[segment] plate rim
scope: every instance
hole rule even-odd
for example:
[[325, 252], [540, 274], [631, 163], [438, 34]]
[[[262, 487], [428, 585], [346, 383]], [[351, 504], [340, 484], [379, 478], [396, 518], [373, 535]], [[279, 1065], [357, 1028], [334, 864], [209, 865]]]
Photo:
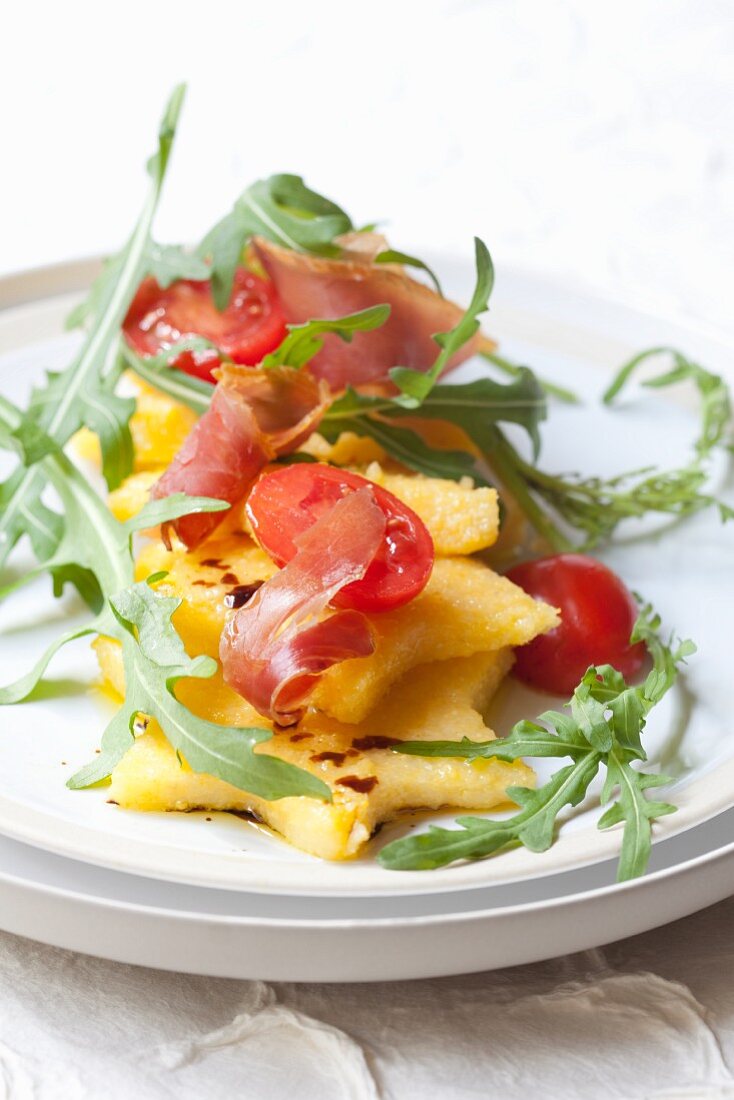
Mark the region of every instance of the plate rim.
[[[289, 871], [299, 873], [303, 881], [302, 887], [284, 886], [266, 880], [254, 885], [252, 880], [223, 883], [213, 879], [209, 867], [206, 874], [187, 875], [180, 870], [162, 873], [160, 867], [144, 867], [125, 858], [107, 858], [86, 854], [82, 838], [76, 846], [49, 844], [48, 840], [29, 828], [14, 828], [12, 820], [3, 822], [2, 803], [4, 795], [0, 794], [0, 830], [7, 836], [57, 854], [118, 871], [204, 887], [287, 894], [339, 894], [331, 887], [315, 889], [308, 881], [312, 863], [291, 864]], [[101, 265], [101, 256], [87, 256], [51, 264], [26, 268], [0, 276], [0, 314], [17, 307], [46, 303], [55, 298], [81, 291]], [[503, 269], [509, 280], [552, 288], [556, 294], [568, 294], [592, 303], [603, 309], [617, 308], [639, 319], [683, 329], [721, 346], [722, 352], [734, 348], [733, 336], [685, 315], [668, 316], [626, 302], [622, 296], [607, 295], [564, 278], [510, 264]], [[343, 895], [414, 893], [429, 895], [492, 885], [483, 871], [489, 864], [480, 862], [449, 869], [451, 880], [421, 884], [412, 872], [392, 872], [383, 889], [371, 882], [359, 887], [345, 883]], [[710, 772], [687, 785], [686, 793], [708, 783], [715, 773], [721, 787], [718, 800], [692, 819], [683, 805], [676, 814], [655, 824], [655, 841], [672, 837], [717, 815], [732, 805], [731, 791], [734, 787], [734, 758], [720, 762]], [[557, 845], [552, 868], [535, 868], [494, 879], [497, 884], [524, 879], [545, 877], [608, 859], [617, 852], [616, 832], [595, 836], [594, 850], [585, 858], [573, 854], [591, 830], [567, 835], [561, 854]], [[437, 251], [445, 263], [466, 266], [466, 259], [447, 249]], [[242, 860], [238, 854], [212, 854], [212, 858], [231, 865]], [[188, 850], [177, 844], [158, 845], [169, 853], [178, 852], [182, 863]], [[73, 830], [98, 835], [98, 830], [73, 822], [66, 822]], [[270, 866], [266, 860], [250, 862], [260, 873]], [[38, 810], [36, 817], [54, 817]]]
[[[360, 918], [285, 918], [224, 914], [192, 909], [174, 909], [158, 904], [149, 905], [134, 901], [106, 898], [69, 887], [61, 887], [30, 880], [12, 872], [0, 870], [0, 885], [14, 883], [61, 897], [87, 898], [91, 903], [127, 911], [179, 917], [187, 922], [204, 918], [215, 923], [252, 927], [262, 925], [297, 929], [308, 928], [321, 930], [395, 926], [414, 926], [489, 919], [492, 915], [517, 916], [528, 912], [539, 913], [558, 908], [577, 905], [589, 900], [603, 900], [612, 895], [624, 895], [654, 888], [658, 884], [682, 873], [696, 871], [709, 863], [734, 857], [734, 840], [633, 879], [562, 893], [548, 898], [486, 908], [416, 915]], [[284, 895], [287, 899], [297, 903], [301, 895]], [[108, 870], [93, 864], [86, 864], [93, 870]], [[194, 887], [206, 894], [207, 887]], [[125, 876], [127, 872], [114, 872]]]
[[[0, 924], [5, 930], [63, 948], [121, 963], [226, 978], [320, 982], [379, 981], [422, 979], [521, 965], [595, 947], [647, 931], [722, 900], [734, 889], [734, 840], [634, 881], [522, 904], [472, 912], [326, 922], [182, 911], [97, 896], [0, 872], [0, 895], [10, 903], [0, 908]], [[697, 889], [680, 890], [681, 882], [696, 882]]]

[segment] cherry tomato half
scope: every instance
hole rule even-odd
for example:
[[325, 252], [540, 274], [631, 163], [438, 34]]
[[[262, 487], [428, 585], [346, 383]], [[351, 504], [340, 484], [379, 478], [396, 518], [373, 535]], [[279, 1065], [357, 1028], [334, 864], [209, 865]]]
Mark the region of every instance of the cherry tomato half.
[[[128, 341], [140, 355], [151, 356], [186, 338], [201, 336], [215, 343], [230, 359], [240, 364], [254, 365], [280, 344], [286, 334], [285, 319], [271, 282], [254, 275], [243, 268], [237, 268], [230, 302], [221, 313], [215, 308], [209, 281], [179, 280], [163, 291], [153, 278], [147, 278], [141, 283], [122, 326]], [[173, 366], [207, 381], [214, 381], [211, 372], [221, 362], [215, 352], [208, 351], [196, 352], [187, 351], [179, 355]]]
[[422, 520], [406, 505], [388, 491], [354, 473], [321, 464], [296, 463], [265, 475], [256, 483], [248, 499], [246, 510], [256, 539], [272, 559], [281, 567], [296, 555], [295, 540], [333, 507], [346, 493], [370, 486], [375, 501], [387, 517], [386, 540], [361, 579], [345, 586], [333, 601], [336, 605], [366, 612], [381, 612], [403, 605], [420, 593], [430, 577], [434, 559], [433, 541]]
[[517, 650], [514, 673], [523, 682], [552, 693], [570, 695], [590, 665], [611, 664], [627, 678], [635, 677], [645, 661], [646, 651], [643, 642], [631, 646], [629, 640], [637, 614], [637, 606], [632, 596], [618, 576], [602, 563], [585, 555], [567, 553], [521, 564], [509, 570], [507, 577], [532, 596], [561, 609], [561, 622], [558, 627]]

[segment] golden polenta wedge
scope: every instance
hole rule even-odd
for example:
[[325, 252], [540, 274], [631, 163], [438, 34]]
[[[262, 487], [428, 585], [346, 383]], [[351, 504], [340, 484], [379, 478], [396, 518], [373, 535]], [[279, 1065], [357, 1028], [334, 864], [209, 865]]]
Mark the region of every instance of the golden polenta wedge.
[[341, 662], [322, 676], [312, 697], [315, 707], [344, 722], [357, 722], [365, 718], [391, 685], [409, 670], [422, 664], [522, 645], [558, 624], [556, 611], [548, 605], [535, 601], [519, 588], [481, 563], [467, 558], [438, 558], [426, 589], [409, 604], [395, 610], [370, 617], [377, 642], [372, 656]]
[[[427, 587], [417, 598], [399, 609], [370, 617], [376, 640], [376, 651], [369, 657], [343, 661], [323, 674], [313, 696], [314, 706], [342, 722], [357, 723], [367, 716], [395, 681], [417, 665], [521, 645], [558, 624], [555, 610], [531, 598], [519, 588], [478, 561], [465, 558], [437, 558]], [[136, 564], [139, 580], [162, 571], [169, 573], [159, 587], [164, 594], [181, 597], [182, 603], [172, 619], [190, 654], [204, 653], [217, 658], [220, 635], [227, 615], [223, 598], [232, 586], [268, 579], [277, 569], [265, 553], [243, 534], [211, 539], [193, 553], [178, 547], [169, 551], [157, 540], [144, 547]]]
[[499, 532], [499, 503], [496, 489], [483, 487], [474, 488], [473, 482], [468, 478], [461, 482], [446, 479], [430, 478], [422, 475], [391, 472], [375, 461], [368, 466], [355, 469], [359, 473], [388, 490], [411, 507], [425, 523], [432, 537], [436, 554], [440, 556], [468, 555], [490, 547], [496, 542]]
[[[480, 716], [512, 662], [510, 651], [505, 649], [413, 669], [361, 725], [345, 726], [316, 713], [308, 713], [297, 729], [281, 730], [257, 750], [275, 755], [319, 775], [333, 790], [331, 804], [303, 797], [266, 802], [210, 776], [195, 773], [179, 760], [155, 723], [151, 723], [113, 772], [109, 797], [124, 807], [140, 810], [235, 810], [252, 812], [296, 847], [323, 858], [337, 860], [354, 856], [379, 825], [407, 809], [449, 807], [484, 811], [507, 801], [507, 786], [534, 784], [533, 772], [523, 763], [424, 758], [397, 754], [390, 747], [391, 740], [485, 738], [494, 736]], [[210, 681], [181, 681], [177, 693], [195, 713], [220, 723], [268, 726], [243, 700], [216, 678]], [[119, 646], [108, 639], [101, 639], [95, 644], [104, 674], [118, 691], [124, 688]]]
[[135, 378], [134, 383], [138, 391], [136, 398], [136, 409], [130, 423], [135, 455], [134, 470], [142, 470], [166, 466], [173, 460], [198, 418], [192, 410]]

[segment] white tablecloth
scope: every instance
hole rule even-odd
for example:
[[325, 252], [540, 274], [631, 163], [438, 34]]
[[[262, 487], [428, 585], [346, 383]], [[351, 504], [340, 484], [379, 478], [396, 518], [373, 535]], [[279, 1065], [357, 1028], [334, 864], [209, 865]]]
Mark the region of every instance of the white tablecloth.
[[[394, 243], [460, 247], [477, 231], [490, 242], [499, 270], [510, 260], [565, 275], [627, 298], [730, 326], [732, 257], [734, 10], [730, 0], [486, 0], [261, 3], [67, 3], [15, 5], [5, 20], [1, 79], [5, 157], [0, 208], [1, 271], [116, 247], [126, 234], [142, 193], [141, 161], [150, 149], [159, 107], [175, 79], [190, 78], [189, 97], [159, 226], [162, 239], [195, 239], [251, 178], [276, 170], [294, 170], [345, 203], [359, 221], [389, 216]], [[19, 1100], [238, 1096], [242, 1100], [524, 1098], [734, 1097], [734, 899], [682, 922], [600, 951], [498, 973], [392, 985], [328, 987], [232, 982], [136, 970], [0, 935], [0, 1094]]]
[[0, 1086], [12, 1100], [157, 1100], [168, 1097], [236, 1097], [240, 1100], [522, 1100], [532, 1096], [568, 1100], [648, 1100], [653, 1097], [734, 1098], [734, 898], [671, 926], [599, 950], [520, 968], [430, 981], [336, 986], [232, 981], [163, 973], [105, 962], [0, 934]]

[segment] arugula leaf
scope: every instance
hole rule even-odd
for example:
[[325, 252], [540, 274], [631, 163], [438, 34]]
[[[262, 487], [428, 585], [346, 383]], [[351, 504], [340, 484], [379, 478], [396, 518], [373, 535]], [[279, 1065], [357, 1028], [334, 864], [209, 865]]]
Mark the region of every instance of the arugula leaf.
[[[52, 577], [54, 595], [59, 596], [65, 583], [73, 583], [78, 589], [83, 600], [95, 611], [99, 609], [100, 595], [95, 577], [75, 561], [59, 564], [45, 564], [34, 570], [27, 570], [16, 580], [0, 587], [0, 600], [31, 581], [47, 570]], [[21, 502], [21, 513], [34, 553], [39, 561], [47, 563], [52, 559], [64, 533], [64, 518], [38, 499], [34, 501]], [[21, 413], [4, 397], [0, 396], [0, 445], [6, 446], [22, 423]], [[23, 470], [19, 469], [0, 488], [0, 510], [20, 488], [23, 478]]]
[[490, 254], [484, 242], [475, 237], [475, 251], [477, 278], [473, 297], [459, 323], [450, 332], [435, 334], [434, 339], [441, 350], [430, 370], [425, 372], [399, 366], [391, 368], [389, 375], [400, 391], [402, 397], [395, 400], [406, 407], [414, 409], [420, 406], [456, 352], [475, 336], [479, 329], [478, 315], [486, 311], [494, 283], [494, 270]]
[[[151, 240], [148, 245], [145, 268], [145, 274], [152, 275], [164, 290], [179, 279], [205, 280], [210, 276], [209, 265], [197, 254], [175, 245], [161, 245]], [[103, 308], [110, 284], [118, 280], [123, 269], [124, 253], [119, 253], [104, 260], [102, 271], [92, 284], [86, 298], [70, 311], [65, 320], [65, 330], [71, 330], [91, 324]]]
[[[734, 518], [734, 509], [707, 492], [708, 462], [715, 448], [726, 445], [732, 422], [731, 400], [727, 385], [721, 377], [708, 371], [673, 348], [654, 348], [640, 353], [623, 366], [603, 396], [607, 405], [615, 398], [641, 364], [664, 353], [673, 356], [674, 368], [645, 381], [644, 385], [658, 389], [688, 380], [694, 384], [701, 400], [701, 423], [694, 445], [694, 456], [686, 466], [662, 471], [649, 468], [627, 472], [610, 479], [588, 478], [549, 474], [523, 459], [498, 428], [490, 451], [485, 451], [489, 463], [511, 492], [538, 532], [557, 550], [589, 548], [609, 538], [623, 520], [640, 517], [652, 512], [682, 517], [716, 506], [723, 523]], [[580, 533], [585, 537], [580, 547], [567, 535], [566, 530]]]
[[644, 698], [656, 705], [673, 685], [677, 677], [677, 666], [696, 652], [696, 645], [690, 640], [678, 641], [671, 635], [666, 645], [662, 640], [659, 633], [661, 622], [660, 617], [649, 604], [644, 604], [631, 636], [631, 643], [643, 642], [653, 658], [653, 666], [648, 675], [643, 688]]
[[166, 289], [178, 280], [185, 279], [189, 280], [204, 281], [209, 279], [210, 273], [209, 265], [196, 253], [189, 252], [179, 246], [163, 245], [152, 242], [149, 250], [148, 261], [148, 271], [155, 279], [162, 290]]
[[[254, 753], [255, 746], [273, 736], [269, 729], [220, 727], [195, 716], [175, 698], [175, 684], [182, 676], [211, 676], [217, 663], [207, 657], [189, 658], [170, 620], [180, 601], [156, 594], [147, 584], [135, 584], [131, 540], [135, 531], [191, 513], [227, 509], [225, 502], [176, 494], [164, 500], [149, 501], [134, 518], [120, 524], [66, 456], [59, 450], [41, 459], [41, 469], [60, 497], [65, 520], [60, 541], [43, 568], [55, 574], [71, 566], [93, 575], [99, 594], [98, 613], [92, 620], [56, 639], [28, 673], [0, 691], [0, 705], [14, 704], [31, 695], [56, 652], [68, 642], [90, 633], [104, 633], [122, 642], [127, 689], [125, 700], [103, 737], [101, 755], [68, 782], [71, 787], [85, 786], [105, 778], [133, 742], [132, 726], [141, 713], [155, 718], [174, 747], [185, 755], [189, 765], [268, 799], [300, 794], [329, 799], [329, 788], [308, 772], [264, 754]], [[4, 398], [0, 404], [0, 422], [12, 430], [21, 416]]]
[[197, 351], [218, 350], [212, 343], [204, 338], [195, 337], [186, 339], [162, 351], [157, 356], [143, 357], [136, 354], [125, 340], [121, 345], [121, 356], [126, 366], [147, 383], [202, 415], [209, 407], [215, 386], [210, 383], [182, 372], [171, 365], [183, 351]]
[[[198, 252], [201, 257], [211, 258], [213, 296], [218, 309], [223, 310], [230, 299], [235, 270], [241, 260], [246, 243], [255, 234], [294, 251], [305, 251], [337, 259], [342, 251], [334, 239], [355, 230], [351, 218], [338, 204], [308, 188], [299, 175], [281, 173], [255, 182], [237, 200], [232, 211], [217, 223], [200, 244]], [[394, 249], [385, 249], [374, 258], [374, 263], [397, 263], [423, 270], [442, 295], [439, 280], [431, 268], [417, 257]], [[374, 225], [362, 226], [360, 232], [373, 231]]]
[[41, 680], [49, 664], [58, 651], [67, 644], [82, 637], [98, 632], [102, 621], [93, 620], [79, 627], [64, 633], [52, 642], [38, 659], [33, 667], [16, 681], [0, 689], [0, 706], [16, 704], [29, 698]]
[[299, 369], [308, 363], [323, 347], [323, 336], [330, 333], [335, 334], [348, 343], [352, 341], [355, 333], [372, 331], [384, 325], [388, 319], [391, 311], [389, 305], [376, 305], [336, 319], [313, 319], [300, 324], [287, 324], [288, 333], [277, 349], [265, 356], [262, 362], [263, 369], [282, 366]]
[[330, 405], [323, 422], [329, 426], [343, 421], [372, 416], [388, 419], [406, 417], [447, 421], [462, 427], [474, 442], [486, 453], [494, 447], [494, 437], [489, 430], [489, 426], [502, 422], [516, 423], [526, 430], [536, 450], [539, 446], [539, 423], [547, 417], [547, 403], [534, 374], [528, 368], [523, 368], [515, 382], [504, 384], [488, 379], [481, 379], [461, 384], [435, 384], [422, 402], [418, 412], [389, 397], [362, 394], [350, 388]]
[[649, 712], [675, 683], [681, 665], [696, 648], [691, 641], [676, 642], [672, 637], [667, 645], [659, 638], [660, 619], [648, 604], [641, 607], [631, 640], [645, 642], [654, 664], [643, 685], [629, 688], [620, 672], [608, 665], [588, 669], [567, 705], [569, 712], [545, 711], [536, 722], [524, 720], [516, 724], [507, 737], [488, 741], [457, 741], [404, 742], [392, 748], [399, 753], [432, 757], [458, 757], [469, 761], [494, 758], [507, 761], [528, 757], [570, 757], [573, 763], [560, 769], [540, 789], [509, 788], [507, 794], [521, 807], [518, 813], [503, 821], [467, 816], [457, 819], [458, 830], [431, 827], [427, 833], [404, 838], [386, 845], [377, 857], [383, 866], [393, 869], [416, 870], [439, 867], [456, 860], [481, 858], [511, 844], [521, 843], [533, 851], [544, 851], [552, 844], [559, 812], [567, 805], [579, 805], [601, 766], [606, 767], [606, 779], [601, 801], [608, 804], [618, 789], [619, 795], [598, 823], [600, 829], [624, 822], [618, 877], [620, 881], [644, 873], [651, 849], [651, 822], [675, 809], [671, 804], [646, 799], [644, 791], [671, 782], [667, 777], [640, 771], [631, 762], [646, 759], [640, 738]]
[[461, 427], [486, 456], [495, 456], [496, 423], [504, 421], [520, 424], [527, 432], [536, 450], [539, 445], [539, 423], [547, 414], [546, 401], [531, 370], [523, 369], [521, 376], [513, 383], [501, 384], [487, 378], [464, 384], [436, 384], [424, 399], [417, 413], [390, 398], [361, 394], [350, 388], [330, 406], [319, 426], [320, 433], [333, 442], [344, 430], [373, 437], [396, 460], [421, 474], [456, 480], [469, 476], [479, 485], [490, 485], [486, 472], [469, 451], [445, 450], [429, 446], [415, 430], [397, 426], [392, 422], [405, 417], [452, 422]]
[[[91, 633], [104, 633], [122, 643], [127, 689], [126, 698], [102, 738], [102, 753], [68, 782], [72, 788], [86, 786], [104, 779], [133, 743], [133, 727], [140, 714], [154, 717], [176, 750], [183, 753], [191, 766], [270, 800], [295, 794], [330, 799], [329, 788], [309, 773], [273, 757], [254, 752], [255, 746], [272, 738], [269, 729], [222, 727], [197, 717], [175, 698], [175, 683], [184, 676], [211, 676], [218, 666], [210, 657], [188, 657], [170, 619], [180, 601], [156, 594], [146, 583], [135, 584], [131, 540], [135, 531], [194, 512], [223, 510], [228, 506], [224, 502], [180, 494], [147, 503], [139, 514], [121, 525], [67, 457], [59, 450], [41, 459], [41, 468], [61, 499], [65, 519], [61, 539], [43, 568], [54, 573], [71, 566], [88, 571], [94, 577], [100, 597], [98, 614], [88, 622], [56, 639], [28, 673], [0, 691], [0, 705], [14, 704], [31, 695], [56, 652], [68, 642]], [[13, 429], [21, 415], [4, 398], [0, 405], [0, 422]]]
[[[116, 344], [111, 344], [110, 349], [111, 366], [105, 367], [98, 378], [90, 378], [85, 389], [79, 396], [78, 419], [98, 435], [102, 459], [102, 471], [109, 486], [118, 485], [131, 470], [133, 461], [133, 444], [128, 422], [135, 409], [135, 400], [117, 395], [114, 390], [121, 373]], [[28, 407], [23, 418], [10, 437], [24, 466], [32, 466], [57, 448], [59, 442], [44, 427], [63, 398], [69, 383], [68, 371], [47, 373], [45, 385], [33, 389]]]
[[179, 599], [157, 595], [147, 582], [140, 582], [122, 590], [109, 600], [119, 628], [116, 634], [122, 641], [125, 635], [134, 643], [123, 646], [126, 690], [124, 702], [102, 739], [102, 751], [98, 757], [68, 781], [70, 788], [85, 787], [106, 778], [132, 744], [134, 723], [143, 715], [155, 719], [176, 751], [184, 756], [193, 770], [214, 776], [260, 797], [271, 800], [297, 795], [330, 799], [329, 788], [318, 778], [292, 764], [266, 754], [254, 752], [255, 747], [271, 739], [272, 731], [261, 728], [241, 728], [221, 726], [195, 716], [175, 696], [175, 686], [181, 678], [207, 678], [214, 674], [218, 664], [210, 657], [189, 657], [170, 619], [181, 603]]
[[416, 472], [431, 477], [460, 481], [464, 477], [471, 477], [477, 486], [491, 486], [485, 474], [477, 464], [473, 455], [466, 451], [438, 449], [430, 446], [412, 429], [397, 427], [387, 421], [371, 417], [356, 419], [345, 418], [333, 423], [323, 420], [318, 429], [324, 437], [334, 443], [344, 431], [351, 431], [356, 434], [370, 436], [395, 459]]
[[[478, 742], [465, 737], [458, 741], [433, 740], [425, 742], [404, 741], [394, 749], [402, 754], [433, 757], [455, 757], [470, 760], [494, 758], [510, 762], [527, 756], [538, 757], [575, 757], [587, 754], [589, 746], [579, 729], [570, 717], [560, 712], [549, 711], [540, 715], [538, 722], [523, 720], [515, 724], [508, 735], [491, 741]], [[557, 732], [550, 732], [541, 722], [551, 727]]]
[[537, 790], [515, 787], [508, 788], [507, 794], [522, 807], [521, 811], [508, 821], [494, 821], [468, 816], [457, 819], [458, 830], [431, 826], [428, 832], [394, 841], [381, 850], [377, 858], [383, 867], [396, 870], [420, 870], [435, 869], [460, 859], [476, 859], [488, 856], [512, 843], [520, 842], [533, 851], [542, 852], [552, 845], [556, 816], [567, 805], [578, 805], [599, 768], [598, 754], [592, 752], [582, 756], [572, 764], [557, 771], [544, 786]]
[[213, 227], [197, 249], [200, 258], [210, 258], [213, 297], [218, 310], [224, 309], [230, 300], [235, 270], [241, 261], [246, 242], [255, 235], [296, 251], [307, 251], [326, 256], [339, 256], [339, 248], [332, 243], [334, 238], [353, 229], [351, 219], [337, 204], [308, 188], [298, 175], [278, 174], [252, 184], [237, 200], [232, 211]]
[[[331, 405], [320, 428], [329, 438], [335, 438], [335, 425], [378, 437], [373, 423], [405, 416], [449, 421], [462, 427], [479, 448], [488, 465], [517, 502], [533, 526], [553, 548], [560, 551], [579, 548], [572, 533], [585, 535], [582, 548], [589, 548], [610, 537], [621, 521], [654, 512], [683, 516], [714, 504], [724, 521], [734, 518], [734, 510], [705, 492], [707, 473], [705, 462], [714, 447], [723, 444], [731, 417], [729, 393], [723, 380], [674, 352], [675, 368], [645, 384], [658, 388], [688, 379], [694, 382], [702, 399], [702, 425], [695, 444], [696, 456], [690, 466], [671, 471], [634, 471], [611, 479], [589, 478], [583, 479], [546, 473], [520, 455], [499, 426], [503, 422], [515, 422], [524, 427], [532, 439], [535, 457], [539, 447], [538, 425], [547, 413], [541, 383], [527, 367], [513, 368], [516, 380], [510, 387], [485, 379], [462, 385], [434, 385], [417, 409], [406, 402], [348, 392]], [[426, 473], [419, 455], [411, 460], [405, 438], [392, 447], [389, 432], [384, 432], [383, 445], [398, 461]], [[634, 369], [646, 359], [668, 349], [651, 349], [626, 365], [605, 397], [611, 401]], [[462, 463], [447, 463], [442, 476], [452, 476], [451, 464], [462, 474], [468, 472]]]
[[[547, 403], [535, 375], [528, 368], [523, 368], [515, 381], [504, 385], [488, 379], [481, 379], [463, 384], [437, 384], [423, 401], [420, 407], [419, 418], [449, 421], [462, 428], [482, 452], [491, 452], [495, 441], [490, 426], [500, 423], [514, 423], [524, 428], [531, 440], [534, 454], [540, 450], [539, 424], [547, 417]], [[410, 411], [398, 407], [390, 412], [390, 416], [410, 415]]]
[[620, 792], [617, 798], [598, 822], [598, 829], [606, 829], [624, 822], [623, 837], [617, 879], [623, 881], [639, 876], [644, 873], [648, 864], [652, 845], [652, 821], [676, 811], [676, 807], [669, 803], [646, 799], [644, 792], [648, 789], [665, 785], [671, 782], [671, 778], [660, 774], [644, 773], [634, 769], [624, 751], [612, 749], [606, 759], [607, 774], [601, 800], [604, 805], [611, 800], [615, 787]]
[[[151, 185], [138, 224], [119, 258], [105, 269], [105, 278], [95, 287], [92, 325], [79, 353], [67, 369], [49, 377], [46, 387], [35, 390], [23, 424], [14, 426], [20, 446], [40, 429], [49, 439], [62, 446], [89, 419], [100, 432], [111, 489], [130, 470], [132, 450], [124, 416], [132, 407], [112, 394], [111, 388], [116, 380], [119, 329], [145, 269], [152, 220], [158, 203], [184, 92], [183, 86], [178, 86], [169, 101], [159, 130], [157, 151], [148, 162]], [[43, 476], [35, 463], [13, 475], [0, 490], [0, 567], [4, 564], [19, 539], [31, 532], [27, 516], [37, 508], [44, 481]], [[54, 547], [52, 541], [42, 539], [36, 542], [46, 552]], [[30, 448], [31, 457], [40, 458], [43, 450]], [[117, 455], [113, 454], [115, 447], [122, 447]]]
[[461, 427], [487, 456], [493, 455], [497, 438], [496, 424], [500, 422], [518, 423], [528, 432], [536, 454], [540, 444], [538, 425], [547, 414], [546, 400], [532, 371], [522, 367], [513, 383], [502, 384], [486, 378], [463, 384], [439, 384], [435, 383], [451, 356], [478, 331], [477, 314], [485, 310], [493, 279], [491, 260], [485, 246], [477, 239], [477, 284], [472, 301], [455, 330], [435, 337], [442, 350], [428, 374], [394, 367], [390, 377], [403, 389], [397, 397], [362, 394], [351, 388], [333, 402], [318, 428], [327, 439], [334, 440], [345, 430], [368, 435], [380, 443], [392, 457], [410, 468], [427, 475], [457, 479], [466, 476], [473, 477], [477, 484], [489, 485], [486, 476], [470, 452], [436, 450], [427, 446], [417, 431], [393, 426], [390, 421], [404, 417], [449, 421]]
[[382, 251], [375, 256], [373, 262], [378, 263], [398, 264], [415, 268], [421, 270], [426, 273], [432, 282], [438, 294], [443, 297], [443, 292], [438, 278], [432, 269], [423, 261], [418, 258], [404, 252], [390, 248]]
[[701, 402], [702, 415], [700, 432], [694, 444], [698, 460], [704, 460], [716, 446], [721, 443], [731, 423], [731, 401], [728, 387], [720, 376], [708, 371], [672, 347], [658, 347], [639, 352], [621, 368], [603, 395], [604, 404], [611, 404], [640, 365], [667, 353], [674, 360], [672, 369], [644, 381], [643, 385], [650, 388], [664, 388], [672, 384], [688, 381], [693, 382], [698, 391]]
[[[47, 571], [58, 581], [78, 575], [94, 579], [94, 585], [87, 581], [92, 598], [86, 600], [95, 611], [100, 610], [109, 595], [133, 582], [134, 570], [130, 539], [135, 531], [196, 512], [222, 511], [228, 507], [225, 502], [179, 494], [157, 501], [149, 501], [138, 514], [124, 524], [118, 523], [81, 473], [61, 451], [57, 451], [42, 460], [41, 470], [60, 498], [63, 511], [60, 534], [54, 550], [38, 568], [27, 573], [22, 579], [24, 583]], [[8, 402], [3, 399], [0, 403], [0, 417], [7, 423], [11, 416], [8, 411]]]

